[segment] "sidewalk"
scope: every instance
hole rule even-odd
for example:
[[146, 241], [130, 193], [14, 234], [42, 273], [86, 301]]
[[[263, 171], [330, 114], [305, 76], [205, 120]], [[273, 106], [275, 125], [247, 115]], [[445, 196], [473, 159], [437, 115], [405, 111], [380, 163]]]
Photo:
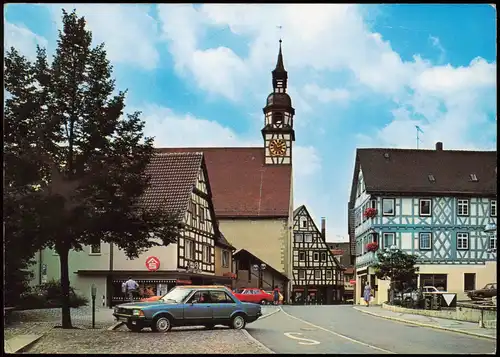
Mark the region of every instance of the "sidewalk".
[[420, 315], [396, 312], [384, 309], [380, 306], [372, 306], [368, 307], [364, 306], [354, 306], [353, 308], [364, 313], [388, 319], [417, 325], [432, 328], [451, 331], [464, 334], [496, 340], [496, 329], [492, 329], [480, 328], [477, 322], [476, 323], [438, 318]]

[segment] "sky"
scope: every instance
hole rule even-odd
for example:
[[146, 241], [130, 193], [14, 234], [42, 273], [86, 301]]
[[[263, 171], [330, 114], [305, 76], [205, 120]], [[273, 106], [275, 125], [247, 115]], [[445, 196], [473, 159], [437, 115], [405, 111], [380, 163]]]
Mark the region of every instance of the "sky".
[[118, 90], [128, 89], [126, 112], [140, 110], [146, 125], [146, 135], [155, 137], [155, 145], [173, 147], [264, 146], [260, 131], [264, 124], [263, 108], [268, 94], [272, 91], [271, 72], [276, 63], [279, 38], [283, 40], [284, 63], [288, 73], [289, 92], [296, 112], [294, 124], [296, 135], [293, 155], [294, 207], [305, 204], [319, 226], [320, 217], [326, 217], [328, 241], [347, 241], [347, 206], [351, 186], [356, 148], [369, 147], [416, 148], [416, 124], [422, 129], [419, 148], [432, 149], [437, 141], [442, 141], [445, 149], [476, 150], [496, 150], [496, 10], [488, 4], [431, 5], [267, 4], [10, 4], [4, 7], [5, 29], [4, 48], [13, 46], [30, 59], [34, 59], [37, 43], [54, 54], [63, 8], [85, 17], [95, 45], [103, 42], [113, 66]]

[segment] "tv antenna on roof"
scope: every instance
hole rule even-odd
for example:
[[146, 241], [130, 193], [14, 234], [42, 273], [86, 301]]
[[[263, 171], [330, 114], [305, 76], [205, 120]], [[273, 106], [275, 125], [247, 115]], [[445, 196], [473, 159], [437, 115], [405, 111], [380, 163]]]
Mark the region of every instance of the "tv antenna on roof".
[[416, 139], [417, 149], [419, 149], [419, 144], [420, 140], [419, 137], [419, 133], [424, 133], [422, 129], [419, 126], [415, 125], [417, 131], [416, 134]]

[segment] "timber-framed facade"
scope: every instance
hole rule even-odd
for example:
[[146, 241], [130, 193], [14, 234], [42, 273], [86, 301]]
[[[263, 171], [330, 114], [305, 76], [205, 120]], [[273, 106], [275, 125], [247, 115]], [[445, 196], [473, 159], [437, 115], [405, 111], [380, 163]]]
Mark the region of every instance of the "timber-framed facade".
[[326, 243], [325, 238], [326, 229], [324, 220], [322, 220], [322, 231], [320, 232], [305, 206], [301, 206], [294, 211], [293, 262], [293, 276], [292, 299], [296, 304], [329, 304], [340, 302], [342, 298], [343, 288], [343, 278], [342, 269], [339, 263], [335, 258]]

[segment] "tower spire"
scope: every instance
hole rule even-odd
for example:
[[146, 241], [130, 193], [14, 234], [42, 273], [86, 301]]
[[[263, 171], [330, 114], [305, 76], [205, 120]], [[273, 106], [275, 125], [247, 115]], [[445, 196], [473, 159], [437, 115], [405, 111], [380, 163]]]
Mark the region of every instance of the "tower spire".
[[276, 67], [272, 72], [272, 77], [274, 91], [280, 93], [286, 92], [287, 84], [287, 71], [285, 70], [282, 51], [282, 41], [280, 38], [279, 43], [279, 49], [277, 62]]
[[276, 66], [275, 71], [285, 71], [284, 65], [283, 63], [282, 46], [282, 41], [280, 38], [279, 43], [279, 49], [278, 58]]

